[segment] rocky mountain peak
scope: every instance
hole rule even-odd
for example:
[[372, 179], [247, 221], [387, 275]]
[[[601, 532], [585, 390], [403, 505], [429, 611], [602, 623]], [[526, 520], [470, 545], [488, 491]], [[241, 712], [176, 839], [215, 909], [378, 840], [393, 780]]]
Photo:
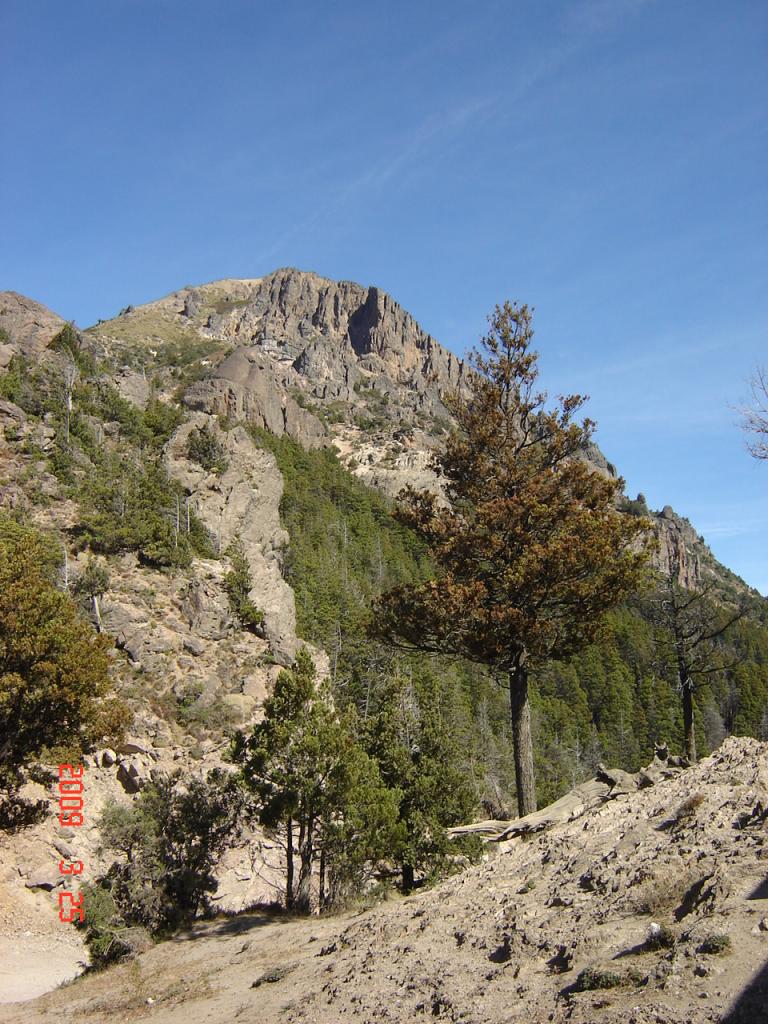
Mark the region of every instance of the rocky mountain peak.
[[[399, 303], [380, 288], [331, 279], [294, 268], [281, 268], [261, 278], [219, 281], [182, 289], [163, 299], [123, 311], [119, 317], [97, 326], [91, 333], [108, 349], [141, 353], [141, 370], [144, 376], [157, 361], [177, 359], [180, 351], [207, 350], [183, 399], [192, 410], [256, 424], [278, 435], [286, 433], [308, 447], [334, 445], [352, 472], [371, 485], [394, 497], [407, 483], [417, 487], [438, 486], [429, 466], [431, 451], [439, 445], [452, 420], [442, 400], [447, 391], [462, 387], [468, 371], [465, 363], [431, 337]], [[664, 572], [676, 571], [682, 586], [694, 587], [721, 570], [691, 525], [668, 508], [651, 516], [660, 542], [656, 566]], [[587, 455], [594, 467], [615, 476], [616, 470], [595, 445]], [[724, 570], [730, 584], [743, 585]], [[123, 381], [127, 398], [130, 381]]]

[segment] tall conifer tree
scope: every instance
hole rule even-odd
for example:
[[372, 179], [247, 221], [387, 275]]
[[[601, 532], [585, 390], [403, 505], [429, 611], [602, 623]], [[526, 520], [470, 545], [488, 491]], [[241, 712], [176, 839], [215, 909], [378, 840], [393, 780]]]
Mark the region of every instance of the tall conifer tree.
[[522, 815], [537, 809], [530, 721], [529, 672], [549, 659], [566, 657], [598, 636], [605, 612], [638, 587], [647, 553], [647, 521], [616, 511], [623, 481], [596, 470], [585, 458], [594, 428], [592, 420], [573, 421], [586, 399], [577, 395], [560, 397], [554, 409], [547, 408], [547, 395], [537, 390], [537, 353], [531, 350], [531, 313], [528, 306], [506, 303], [490, 316], [490, 331], [470, 358], [472, 372], [466, 390], [447, 399], [458, 426], [433, 461], [449, 504], [428, 491], [409, 488], [401, 493], [397, 516], [427, 541], [435, 561], [436, 577], [427, 583], [394, 587], [378, 601], [376, 631], [389, 641], [409, 649], [460, 656], [486, 665], [506, 679], [509, 693], [519, 810]]

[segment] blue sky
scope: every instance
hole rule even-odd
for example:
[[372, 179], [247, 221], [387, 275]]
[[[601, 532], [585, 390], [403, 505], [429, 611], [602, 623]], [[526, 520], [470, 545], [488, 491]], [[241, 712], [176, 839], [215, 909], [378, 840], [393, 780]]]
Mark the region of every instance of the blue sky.
[[670, 503], [702, 532], [719, 558], [764, 592], [768, 592], [768, 464], [749, 459], [736, 410], [755, 364], [768, 362], [768, 7], [763, 0], [531, 0], [527, 2], [285, 2], [280, 5], [234, 0], [80, 0], [68, 5], [40, 0], [4, 0], [0, 6], [0, 125], [5, 151], [0, 166], [0, 287], [26, 292], [82, 326], [182, 286], [223, 277], [254, 277], [287, 264], [389, 290], [437, 338], [460, 354], [477, 341], [493, 304], [511, 297], [534, 305], [543, 381], [551, 390], [587, 392], [600, 444], [625, 477], [630, 494], [643, 491], [654, 508]]

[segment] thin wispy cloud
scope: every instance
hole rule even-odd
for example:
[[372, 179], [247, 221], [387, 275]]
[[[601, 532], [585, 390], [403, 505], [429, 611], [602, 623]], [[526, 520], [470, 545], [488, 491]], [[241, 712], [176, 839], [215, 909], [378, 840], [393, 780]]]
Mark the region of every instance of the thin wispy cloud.
[[564, 24], [568, 30], [594, 34], [612, 31], [628, 19], [635, 16], [653, 4], [656, 0], [584, 0], [584, 2], [569, 5], [564, 18]]
[[[333, 190], [329, 198], [310, 214], [289, 227], [260, 255], [267, 261], [304, 234], [310, 232], [360, 199], [373, 196], [417, 165], [436, 160], [449, 147], [459, 141], [464, 131], [492, 118], [497, 132], [518, 117], [526, 99], [548, 80], [558, 74], [572, 57], [582, 49], [586, 41], [574, 34], [539, 56], [535, 63], [517, 70], [516, 75], [500, 87], [465, 99], [431, 113], [410, 132], [389, 140], [380, 160], [372, 163]], [[447, 36], [441, 42], [446, 45], [453, 37]], [[460, 45], [461, 37], [457, 33], [456, 43]]]
[[495, 96], [479, 96], [428, 115], [411, 133], [390, 140], [380, 160], [372, 163], [364, 170], [330, 191], [329, 198], [310, 214], [294, 224], [277, 238], [272, 246], [262, 252], [264, 260], [273, 257], [301, 236], [313, 230], [363, 198], [373, 197], [404, 172], [430, 157], [434, 158], [435, 152], [455, 141], [470, 124], [476, 124], [478, 120], [490, 116], [497, 102]]

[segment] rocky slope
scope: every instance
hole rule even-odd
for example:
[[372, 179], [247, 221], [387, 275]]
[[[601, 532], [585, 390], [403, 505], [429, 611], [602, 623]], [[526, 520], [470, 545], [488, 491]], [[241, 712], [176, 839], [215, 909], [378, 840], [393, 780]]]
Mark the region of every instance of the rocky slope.
[[406, 1022], [435, 1018], [468, 1024], [566, 1024], [760, 1024], [768, 1019], [768, 745], [745, 739], [730, 739], [706, 761], [648, 789], [620, 797], [562, 826], [490, 849], [486, 861], [429, 890], [356, 915], [294, 922], [251, 916], [199, 926], [188, 939], [154, 947], [135, 962], [77, 982], [24, 1007], [0, 1008], [0, 1021], [27, 1024], [53, 1019], [107, 1022], [117, 1013], [128, 1023], [150, 1017], [160, 1024], [258, 1020], [316, 1024]]
[[[103, 373], [136, 408], [145, 408], [153, 392], [168, 402], [184, 402], [188, 416], [165, 444], [160, 460], [212, 537], [217, 555], [239, 534], [254, 583], [252, 600], [265, 614], [262, 636], [237, 628], [223, 587], [229, 559], [197, 557], [187, 571], [171, 573], [140, 564], [133, 553], [110, 558], [110, 588], [101, 601], [102, 628], [115, 640], [115, 673], [136, 714], [125, 749], [94, 752], [89, 762], [93, 818], [107, 798], [129, 799], [153, 773], [181, 765], [200, 773], [220, 763], [224, 728], [253, 724], [279, 667], [292, 661], [298, 643], [293, 593], [283, 576], [283, 553], [288, 539], [278, 516], [283, 482], [273, 455], [256, 445], [244, 426], [250, 424], [293, 436], [307, 446], [334, 445], [357, 475], [391, 495], [407, 483], [426, 487], [435, 481], [428, 460], [450, 422], [441, 396], [464, 382], [464, 365], [420, 329], [412, 317], [381, 291], [284, 269], [259, 280], [221, 282], [183, 290], [157, 302], [132, 309], [80, 336], [84, 347], [103, 362]], [[49, 465], [56, 434], [50, 415], [29, 415], [13, 402], [0, 400], [0, 511], [20, 510], [59, 539], [72, 580], [86, 565], [73, 532], [79, 510]], [[50, 936], [50, 893], [61, 843], [68, 841], [47, 823], [21, 836], [0, 839], [0, 907], [6, 907], [5, 936], [17, 934], [19, 907], [29, 920], [48, 922], [37, 936], [44, 947]], [[48, 345], [65, 322], [49, 310], [11, 291], [0, 294], [0, 370], [18, 353], [34, 364], [56, 363]], [[679, 564], [681, 580], [693, 586], [709, 575], [739, 587], [713, 558], [689, 524], [667, 509], [657, 515], [661, 568]], [[231, 910], [274, 897], [274, 877], [244, 849], [221, 864], [219, 906]], [[189, 434], [205, 426], [226, 454], [227, 468], [221, 473], [206, 472], [186, 454]], [[96, 872], [101, 864], [96, 831], [84, 832], [83, 857]], [[117, 447], [118, 423], [93, 423], [104, 444]], [[328, 670], [324, 652], [313, 652], [320, 671]], [[595, 462], [612, 471], [597, 452]]]
[[[434, 487], [438, 484], [429, 467], [430, 455], [452, 421], [442, 400], [447, 391], [463, 387], [467, 373], [466, 365], [421, 329], [412, 316], [380, 289], [326, 279], [314, 274], [287, 268], [254, 280], [226, 280], [180, 290], [165, 298], [128, 310], [91, 330], [93, 341], [107, 352], [141, 366], [143, 376], [161, 369], [176, 346], [207, 347], [196, 368], [199, 379], [186, 388], [184, 401], [190, 408], [234, 420], [251, 422], [278, 434], [285, 432], [307, 446], [333, 444], [351, 470], [369, 484], [394, 497], [403, 486]], [[713, 577], [725, 583], [730, 591], [744, 586], [716, 562], [695, 529], [668, 506], [650, 514], [659, 540], [658, 567], [665, 573], [674, 565], [683, 586], [698, 586]], [[596, 448], [590, 457], [599, 469], [615, 475], [616, 470]], [[128, 394], [137, 388], [127, 372], [122, 383]]]

